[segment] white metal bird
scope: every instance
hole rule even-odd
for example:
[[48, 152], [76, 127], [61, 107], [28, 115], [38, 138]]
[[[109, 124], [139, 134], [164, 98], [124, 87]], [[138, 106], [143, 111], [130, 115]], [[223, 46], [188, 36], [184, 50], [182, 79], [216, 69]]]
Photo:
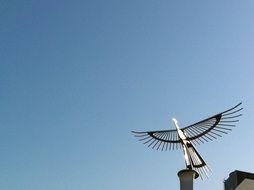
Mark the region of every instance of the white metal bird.
[[148, 144], [148, 147], [156, 148], [157, 150], [161, 149], [162, 151], [165, 150], [183, 149], [186, 167], [188, 169], [193, 169], [203, 178], [202, 176], [208, 176], [209, 169], [205, 161], [200, 155], [194, 146], [194, 145], [210, 141], [218, 137], [222, 137], [222, 134], [226, 134], [230, 131], [235, 127], [235, 123], [239, 121], [238, 119], [242, 114], [238, 113], [244, 108], [240, 108], [241, 102], [232, 108], [220, 113], [183, 128], [180, 128], [176, 119], [174, 118], [172, 119], [176, 128], [177, 129], [170, 130], [150, 131], [140, 132], [132, 131], [136, 137], [138, 137], [140, 141], [144, 141], [144, 144]]

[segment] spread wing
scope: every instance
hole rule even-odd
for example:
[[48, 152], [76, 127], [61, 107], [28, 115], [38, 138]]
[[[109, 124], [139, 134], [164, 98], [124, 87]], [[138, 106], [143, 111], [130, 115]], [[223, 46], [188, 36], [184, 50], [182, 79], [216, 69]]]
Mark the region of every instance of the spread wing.
[[185, 134], [187, 137], [186, 141], [187, 140], [192, 141], [195, 145], [195, 141], [198, 144], [210, 141], [210, 140], [217, 139], [217, 137], [221, 137], [224, 134], [226, 134], [232, 130], [232, 129], [239, 120], [237, 119], [243, 114], [239, 114], [242, 109], [244, 109], [239, 106], [243, 103], [238, 104], [232, 108], [220, 113], [213, 116], [181, 129]]
[[157, 150], [161, 148], [162, 152], [164, 150], [172, 150], [176, 149], [181, 148], [181, 142], [178, 136], [177, 130], [164, 130], [160, 131], [154, 131], [138, 132], [132, 131], [133, 134], [141, 141], [143, 141], [143, 144], [147, 144], [149, 148], [150, 147], [158, 149]]

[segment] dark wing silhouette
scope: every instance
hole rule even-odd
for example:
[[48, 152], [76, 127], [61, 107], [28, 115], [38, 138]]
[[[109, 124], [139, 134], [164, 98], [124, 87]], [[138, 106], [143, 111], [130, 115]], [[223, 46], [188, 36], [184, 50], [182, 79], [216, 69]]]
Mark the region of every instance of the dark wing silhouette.
[[181, 142], [178, 136], [177, 130], [164, 130], [160, 131], [155, 131], [137, 132], [133, 131], [131, 132], [135, 135], [134, 136], [138, 137], [140, 141], [143, 141], [143, 143], [148, 145], [148, 147], [156, 148], [157, 150], [161, 148], [162, 152], [164, 150], [172, 150], [176, 149], [181, 148]]
[[187, 137], [186, 141], [187, 140], [192, 141], [195, 145], [195, 141], [198, 144], [210, 141], [210, 140], [217, 139], [217, 137], [221, 137], [221, 135], [226, 134], [233, 129], [231, 128], [235, 127], [235, 123], [239, 121], [238, 119], [242, 114], [238, 113], [243, 109], [239, 106], [243, 103], [240, 103], [238, 104], [232, 108], [220, 113], [213, 116], [181, 129]]

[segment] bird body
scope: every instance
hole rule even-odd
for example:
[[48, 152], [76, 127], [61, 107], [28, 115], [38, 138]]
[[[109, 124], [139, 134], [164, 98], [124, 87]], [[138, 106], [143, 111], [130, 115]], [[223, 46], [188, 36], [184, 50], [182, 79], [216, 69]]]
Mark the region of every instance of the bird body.
[[140, 141], [142, 141], [150, 147], [163, 150], [183, 149], [186, 167], [188, 169], [192, 169], [198, 172], [199, 176], [208, 176], [209, 168], [204, 160], [195, 148], [195, 144], [199, 144], [214, 140], [223, 135], [221, 134], [226, 134], [230, 131], [235, 127], [235, 123], [239, 121], [237, 118], [241, 116], [238, 112], [239, 112], [244, 108], [240, 108], [241, 102], [232, 108], [208, 118], [183, 128], [179, 128], [178, 121], [174, 118], [172, 119], [174, 123], [176, 129], [169, 130], [151, 131], [140, 132], [132, 131], [136, 137], [138, 137]]
[[[186, 168], [191, 169], [198, 168], [206, 166], [206, 164], [202, 157], [199, 154], [195, 148], [190, 141], [186, 140], [187, 138], [183, 131], [180, 128], [178, 124], [178, 121], [174, 118], [172, 119], [176, 128], [178, 135], [179, 138], [182, 142], [182, 147], [183, 149], [186, 166]], [[205, 170], [203, 170], [204, 174], [207, 175], [207, 171]]]

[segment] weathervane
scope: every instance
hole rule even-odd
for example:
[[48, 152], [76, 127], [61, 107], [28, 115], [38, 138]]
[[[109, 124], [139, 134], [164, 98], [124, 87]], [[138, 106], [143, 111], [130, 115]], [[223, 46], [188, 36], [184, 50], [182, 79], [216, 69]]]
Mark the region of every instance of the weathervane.
[[142, 141], [150, 147], [163, 150], [183, 149], [184, 157], [187, 170], [195, 170], [196, 179], [199, 175], [203, 178], [202, 176], [208, 176], [209, 169], [206, 163], [193, 145], [204, 143], [218, 138], [216, 137], [222, 137], [223, 134], [227, 134], [234, 126], [235, 128], [235, 123], [239, 121], [238, 119], [242, 114], [238, 113], [244, 108], [240, 108], [241, 102], [232, 108], [208, 118], [183, 128], [180, 128], [176, 119], [174, 118], [172, 119], [176, 128], [177, 129], [168, 130], [150, 131], [140, 132], [132, 131], [136, 137], [138, 137], [140, 141]]

